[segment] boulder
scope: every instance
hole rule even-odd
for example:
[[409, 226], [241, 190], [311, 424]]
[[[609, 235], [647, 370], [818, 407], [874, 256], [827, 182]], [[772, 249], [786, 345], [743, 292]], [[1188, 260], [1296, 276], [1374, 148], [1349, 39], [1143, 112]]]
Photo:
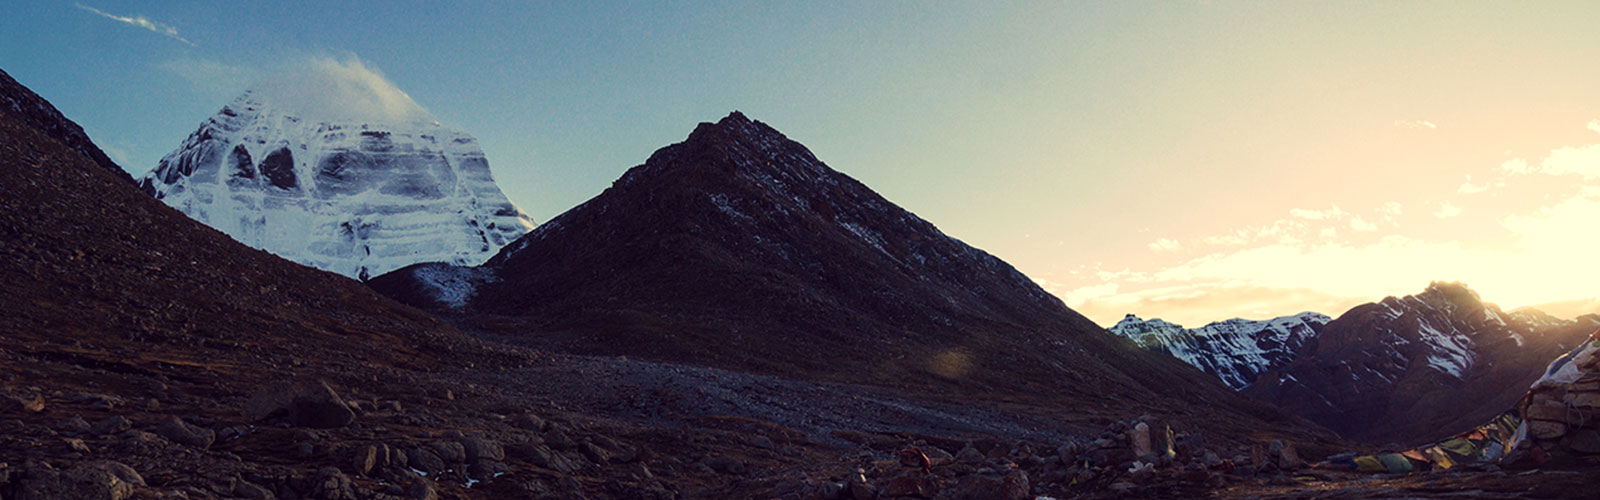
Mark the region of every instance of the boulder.
[[55, 426], [56, 430], [64, 434], [71, 436], [84, 435], [89, 433], [92, 428], [89, 423], [80, 416], [76, 415], [58, 422]]
[[923, 476], [902, 476], [890, 479], [885, 489], [885, 495], [892, 498], [900, 497], [923, 498], [932, 498], [938, 491], [937, 484]]
[[323, 500], [358, 500], [358, 496], [354, 485], [348, 477], [335, 467], [323, 467], [318, 472], [309, 492], [311, 498]]
[[288, 415], [292, 425], [315, 428], [333, 428], [345, 426], [354, 421], [356, 415], [327, 383], [319, 381], [297, 393], [288, 407]]
[[13, 490], [16, 500], [125, 500], [133, 495], [134, 484], [126, 481], [114, 474], [92, 464], [83, 464], [64, 472], [58, 472], [46, 466], [34, 467], [27, 471], [25, 479]]
[[1133, 427], [1129, 437], [1135, 457], [1142, 459], [1154, 455], [1154, 451], [1151, 438], [1149, 425], [1144, 422], [1140, 422]]
[[433, 482], [425, 478], [419, 478], [413, 482], [407, 490], [407, 496], [413, 500], [439, 500], [439, 496], [433, 484]]
[[522, 429], [534, 431], [544, 431], [546, 424], [542, 418], [532, 414], [522, 414], [512, 419], [511, 424]]
[[502, 446], [496, 442], [492, 440], [481, 438], [466, 437], [458, 441], [465, 451], [466, 459], [468, 463], [476, 463], [483, 460], [488, 460], [501, 461], [505, 459], [505, 452]]
[[132, 427], [133, 422], [125, 417], [119, 415], [109, 417], [94, 424], [90, 429], [91, 433], [98, 435], [115, 434], [126, 430]]
[[432, 451], [422, 448], [414, 448], [407, 453], [409, 460], [409, 466], [423, 472], [429, 476], [436, 476], [441, 473], [446, 469], [446, 465], [445, 461]]
[[1005, 475], [1001, 481], [1000, 498], [1004, 500], [1028, 500], [1032, 498], [1031, 493], [1031, 487], [1028, 475], [1022, 469], [1015, 469]]
[[460, 464], [468, 462], [468, 456], [463, 445], [459, 442], [437, 441], [428, 444], [430, 450], [447, 464]]
[[292, 383], [285, 381], [278, 381], [270, 384], [256, 391], [246, 402], [241, 411], [245, 419], [250, 422], [256, 422], [276, 416], [286, 415], [290, 404], [294, 401], [297, 390]]
[[178, 417], [170, 416], [154, 430], [156, 434], [173, 442], [199, 448], [208, 448], [214, 441], [216, 435], [213, 431], [186, 423]]

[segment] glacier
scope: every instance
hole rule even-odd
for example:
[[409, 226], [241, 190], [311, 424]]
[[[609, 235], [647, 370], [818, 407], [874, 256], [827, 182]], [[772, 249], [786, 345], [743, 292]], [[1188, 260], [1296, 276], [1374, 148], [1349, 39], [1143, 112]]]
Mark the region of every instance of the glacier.
[[390, 87], [371, 93], [402, 112], [364, 115], [343, 112], [336, 106], [295, 103], [296, 89], [279, 86], [249, 90], [207, 120], [139, 182], [143, 190], [185, 214], [246, 244], [312, 267], [363, 280], [415, 263], [436, 262], [470, 266], [483, 263], [502, 247], [535, 228], [532, 219], [510, 201], [493, 180], [486, 157], [473, 136], [443, 127], [402, 92]]

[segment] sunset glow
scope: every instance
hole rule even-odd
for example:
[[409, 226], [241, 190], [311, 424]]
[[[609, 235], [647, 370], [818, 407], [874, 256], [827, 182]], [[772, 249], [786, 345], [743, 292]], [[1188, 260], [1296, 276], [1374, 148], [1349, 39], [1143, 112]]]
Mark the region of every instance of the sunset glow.
[[[621, 4], [569, 7], [427, 5], [389, 11], [337, 4], [284, 8], [257, 5], [157, 4], [88, 6], [27, 1], [0, 21], [0, 65], [50, 98], [134, 175], [143, 174], [200, 122], [254, 81], [309, 58], [352, 60], [383, 74], [445, 125], [477, 136], [505, 193], [537, 221], [548, 220], [594, 195], [694, 124], [740, 110], [806, 144], [818, 157], [954, 236], [1006, 260], [1103, 326], [1131, 313], [1192, 325], [1239, 316], [1258, 319], [1310, 310], [1337, 316], [1351, 305], [1419, 292], [1432, 280], [1460, 280], [1502, 307], [1538, 306], [1564, 318], [1600, 310], [1600, 266], [1594, 258], [1600, 209], [1600, 84], [1599, 2], [1141, 2], [969, 3], [931, 7], [916, 3], [732, 3], [710, 18], [694, 6]], [[78, 61], [111, 61], [91, 73]]]

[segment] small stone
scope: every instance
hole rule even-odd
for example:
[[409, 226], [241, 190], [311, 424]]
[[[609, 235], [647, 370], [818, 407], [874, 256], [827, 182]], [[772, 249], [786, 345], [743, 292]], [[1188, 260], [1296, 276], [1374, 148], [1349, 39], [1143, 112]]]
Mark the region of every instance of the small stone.
[[877, 491], [868, 484], [861, 482], [852, 482], [847, 489], [851, 499], [856, 500], [874, 500], [878, 498]]
[[91, 432], [96, 435], [115, 434], [126, 430], [132, 427], [133, 422], [122, 416], [119, 415], [106, 418], [94, 424], [91, 429]]
[[751, 443], [754, 447], [770, 450], [776, 449], [776, 444], [768, 437], [764, 435], [757, 435], [752, 439]]
[[532, 414], [522, 414], [512, 419], [511, 424], [522, 429], [536, 431], [543, 431], [546, 425], [544, 420], [537, 416]]
[[166, 419], [155, 431], [160, 436], [174, 442], [199, 448], [208, 448], [213, 442], [216, 434], [210, 430], [188, 424], [174, 416]]
[[885, 490], [885, 495], [892, 498], [899, 497], [932, 498], [937, 492], [937, 486], [931, 481], [924, 477], [918, 476], [903, 476], [890, 479]]
[[446, 463], [435, 453], [427, 449], [419, 448], [413, 448], [408, 454], [410, 466], [425, 473], [429, 476], [435, 476], [443, 472], [446, 468]]
[[372, 445], [365, 445], [357, 448], [351, 460], [351, 472], [356, 475], [361, 476], [365, 476], [372, 472], [377, 464], [378, 447]]
[[569, 450], [577, 446], [577, 443], [573, 440], [561, 429], [550, 426], [550, 429], [545, 433], [544, 438], [545, 442], [555, 449], [560, 450]]
[[71, 438], [67, 439], [63, 439], [71, 450], [78, 453], [87, 454], [91, 452], [90, 448], [86, 445], [82, 439]]
[[413, 481], [407, 492], [408, 497], [414, 500], [439, 500], [438, 494], [432, 482], [424, 477]]
[[35, 413], [43, 411], [45, 407], [45, 403], [41, 395], [36, 395], [31, 399], [24, 398], [15, 400], [19, 408], [25, 412]]
[[322, 467], [312, 484], [311, 493], [314, 498], [326, 500], [358, 500], [355, 488], [348, 476], [335, 467]]
[[1565, 423], [1542, 420], [1528, 420], [1529, 430], [1530, 435], [1538, 439], [1555, 439], [1564, 436], [1568, 431], [1568, 427]]
[[1600, 455], [1600, 433], [1593, 429], [1583, 429], [1573, 433], [1567, 446], [1572, 450], [1579, 453], [1589, 455]]
[[57, 423], [55, 427], [61, 433], [71, 436], [88, 434], [92, 428], [82, 417], [74, 415]]
[[1030, 482], [1027, 473], [1020, 469], [1015, 469], [1003, 477], [1001, 483], [1001, 498], [1005, 500], [1027, 500], [1032, 499]]
[[955, 457], [955, 461], [958, 463], [973, 465], [979, 464], [983, 462], [985, 458], [982, 453], [978, 452], [975, 448], [968, 446], [958, 452]]
[[745, 464], [737, 460], [726, 457], [713, 457], [707, 459], [703, 462], [706, 466], [715, 471], [720, 473], [734, 475], [742, 475], [745, 470]]
[[139, 486], [145, 486], [146, 484], [142, 477], [131, 467], [123, 463], [107, 461], [101, 461], [88, 464], [90, 466], [106, 472], [129, 484]]
[[276, 495], [269, 490], [259, 485], [241, 480], [234, 484], [233, 495], [248, 500], [276, 500]]
[[436, 441], [429, 444], [429, 449], [447, 464], [456, 464], [467, 463], [467, 455], [465, 449], [459, 442]]
[[580, 452], [588, 459], [592, 462], [599, 464], [603, 464], [607, 462], [608, 458], [608, 454], [598, 446], [589, 441], [585, 441], [580, 446]]

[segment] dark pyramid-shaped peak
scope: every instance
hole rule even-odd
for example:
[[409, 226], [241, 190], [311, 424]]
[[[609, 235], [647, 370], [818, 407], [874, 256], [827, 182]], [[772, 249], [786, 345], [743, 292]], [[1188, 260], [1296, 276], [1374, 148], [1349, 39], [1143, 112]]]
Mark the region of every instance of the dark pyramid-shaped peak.
[[110, 172], [129, 184], [135, 183], [132, 177], [92, 142], [80, 126], [63, 115], [50, 103], [14, 79], [4, 71], [0, 69], [0, 110], [47, 135], [88, 158], [100, 167]]
[[715, 123], [701, 123], [685, 141], [662, 148], [599, 195], [557, 217], [509, 246], [482, 268], [462, 271], [423, 265], [376, 278], [368, 284], [392, 296], [433, 308], [461, 295], [462, 284], [476, 285], [470, 300], [450, 310], [493, 332], [515, 335], [544, 347], [590, 354], [619, 355], [804, 378], [901, 387], [954, 387], [1125, 409], [1118, 414], [1194, 412], [1197, 419], [1251, 421], [1243, 412], [1266, 411], [1245, 401], [1216, 380], [1171, 357], [1134, 348], [1070, 309], [1005, 262], [958, 240], [818, 160], [810, 151], [765, 124], [735, 113]]

